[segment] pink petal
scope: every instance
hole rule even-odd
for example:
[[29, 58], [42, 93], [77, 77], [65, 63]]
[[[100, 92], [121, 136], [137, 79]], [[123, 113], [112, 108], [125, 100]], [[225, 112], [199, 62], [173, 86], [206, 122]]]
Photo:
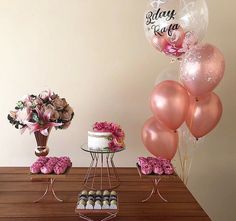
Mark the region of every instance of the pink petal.
[[48, 128], [42, 130], [40, 130], [40, 133], [45, 136], [48, 136]]

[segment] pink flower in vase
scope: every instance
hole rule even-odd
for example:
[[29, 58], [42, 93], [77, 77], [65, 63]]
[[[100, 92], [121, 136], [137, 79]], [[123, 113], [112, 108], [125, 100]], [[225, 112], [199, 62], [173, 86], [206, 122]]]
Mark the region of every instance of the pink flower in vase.
[[30, 133], [38, 131], [45, 136], [48, 136], [48, 129], [54, 127], [63, 125], [61, 124], [63, 123], [59, 123], [51, 122], [50, 119], [51, 112], [46, 112], [42, 111], [37, 108], [36, 107], [36, 111], [38, 116], [38, 122], [26, 122], [26, 124], [30, 131]]
[[46, 91], [42, 91], [39, 95], [40, 98], [45, 101], [46, 100], [51, 100], [56, 96], [55, 93], [50, 90], [44, 90]]

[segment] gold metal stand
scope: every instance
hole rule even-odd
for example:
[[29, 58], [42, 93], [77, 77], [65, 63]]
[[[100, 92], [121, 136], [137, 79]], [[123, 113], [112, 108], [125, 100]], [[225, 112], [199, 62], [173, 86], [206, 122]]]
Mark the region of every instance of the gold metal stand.
[[100, 221], [107, 221], [112, 219], [116, 217], [119, 211], [119, 207], [118, 200], [117, 201], [117, 209], [84, 209], [79, 209], [75, 208], [75, 213], [79, 215], [80, 218], [85, 220], [88, 221], [93, 221], [93, 219], [89, 217], [96, 217], [96, 219], [97, 221], [97, 217], [103, 216], [105, 218], [101, 218]]
[[[99, 213], [100, 215], [103, 214], [107, 215], [106, 217], [100, 220], [101, 221], [107, 221], [112, 219], [116, 217], [118, 212], [115, 210], [113, 213], [111, 209], [111, 211], [106, 211], [108, 210], [104, 211], [102, 209]], [[89, 213], [78, 212], [79, 217], [82, 219], [89, 221], [93, 221], [94, 220], [90, 218], [86, 215]], [[91, 212], [91, 214], [94, 214], [94, 212]]]
[[158, 186], [162, 178], [164, 179], [165, 178], [170, 179], [168, 178], [173, 178], [177, 176], [175, 173], [172, 175], [155, 175], [157, 174], [146, 175], [142, 174], [140, 166], [137, 163], [137, 168], [139, 175], [142, 180], [142, 178], [146, 178], [150, 180], [151, 180], [153, 187], [150, 193], [146, 198], [141, 201], [142, 202], [146, 202], [155, 194], [157, 194], [164, 202], [168, 202], [167, 199], [164, 198], [161, 194], [158, 188]]
[[53, 186], [55, 179], [56, 178], [49, 178], [48, 180], [46, 189], [43, 195], [33, 202], [36, 203], [42, 200], [43, 200], [49, 191], [52, 192], [53, 195], [56, 200], [60, 202], [63, 202], [63, 200], [58, 197], [55, 192]]
[[60, 202], [63, 202], [63, 200], [58, 197], [54, 189], [54, 184], [56, 179], [64, 178], [68, 175], [70, 168], [68, 168], [64, 174], [57, 175], [55, 174], [31, 174], [30, 172], [30, 176], [31, 180], [43, 180], [43, 182], [44, 184], [46, 180], [47, 185], [46, 188], [45, 192], [36, 200], [32, 202], [37, 203], [44, 199], [49, 192], [51, 192], [55, 199]]
[[142, 202], [145, 202], [149, 200], [153, 195], [154, 194], [158, 194], [158, 195], [164, 202], [168, 202], [160, 193], [158, 187], [158, 185], [161, 180], [161, 178], [155, 179], [157, 178], [153, 179], [152, 180], [153, 184], [153, 188], [151, 192], [146, 199], [143, 199]]
[[115, 152], [111, 152], [110, 150], [93, 150], [88, 148], [86, 144], [81, 147], [82, 151], [83, 150], [90, 153], [91, 157], [91, 162], [89, 167], [85, 175], [84, 180], [84, 186], [85, 186], [90, 189], [97, 190], [97, 189], [102, 190], [111, 190], [117, 188], [120, 184], [120, 182], [118, 174], [113, 160], [115, 153], [124, 150], [124, 148], [120, 150]]

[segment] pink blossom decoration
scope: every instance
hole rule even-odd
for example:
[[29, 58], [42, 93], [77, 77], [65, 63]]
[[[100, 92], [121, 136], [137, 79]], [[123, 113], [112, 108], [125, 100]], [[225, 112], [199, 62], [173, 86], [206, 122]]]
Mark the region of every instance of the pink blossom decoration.
[[[166, 175], [172, 175], [174, 172], [174, 168], [170, 161], [170, 160], [165, 159], [158, 157], [150, 157], [144, 158], [146, 157], [139, 157], [138, 160], [138, 164], [141, 168], [141, 172], [146, 175], [153, 173], [159, 175], [165, 174]], [[150, 171], [151, 169], [151, 173]]]
[[123, 130], [121, 129], [120, 125], [113, 123], [108, 122], [104, 121], [106, 122], [96, 122], [93, 127], [93, 130], [96, 132], [108, 132], [112, 133], [112, 139], [109, 143], [109, 149], [113, 152], [117, 151], [123, 148], [124, 148], [125, 144], [124, 142], [125, 134]]

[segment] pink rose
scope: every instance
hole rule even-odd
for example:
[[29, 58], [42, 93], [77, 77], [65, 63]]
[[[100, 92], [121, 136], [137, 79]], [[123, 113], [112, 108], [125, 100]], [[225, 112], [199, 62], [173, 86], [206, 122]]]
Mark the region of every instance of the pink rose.
[[70, 121], [72, 117], [72, 114], [70, 112], [64, 111], [62, 112], [60, 112], [60, 119], [63, 121]]
[[65, 111], [71, 114], [72, 116], [73, 112], [73, 109], [68, 105], [64, 108], [64, 112]]
[[58, 111], [55, 110], [54, 106], [53, 106], [50, 104], [48, 105], [43, 108], [45, 112], [45, 114], [49, 114], [50, 118], [51, 121], [55, 121], [59, 119], [60, 115], [59, 115]]
[[52, 101], [52, 105], [54, 106], [56, 110], [61, 110], [65, 108], [68, 104], [67, 105], [66, 99], [62, 98], [62, 99], [58, 97], [56, 98]]
[[43, 100], [52, 100], [55, 95], [55, 93], [50, 90], [44, 90], [46, 91], [42, 91], [39, 95], [39, 97]]

